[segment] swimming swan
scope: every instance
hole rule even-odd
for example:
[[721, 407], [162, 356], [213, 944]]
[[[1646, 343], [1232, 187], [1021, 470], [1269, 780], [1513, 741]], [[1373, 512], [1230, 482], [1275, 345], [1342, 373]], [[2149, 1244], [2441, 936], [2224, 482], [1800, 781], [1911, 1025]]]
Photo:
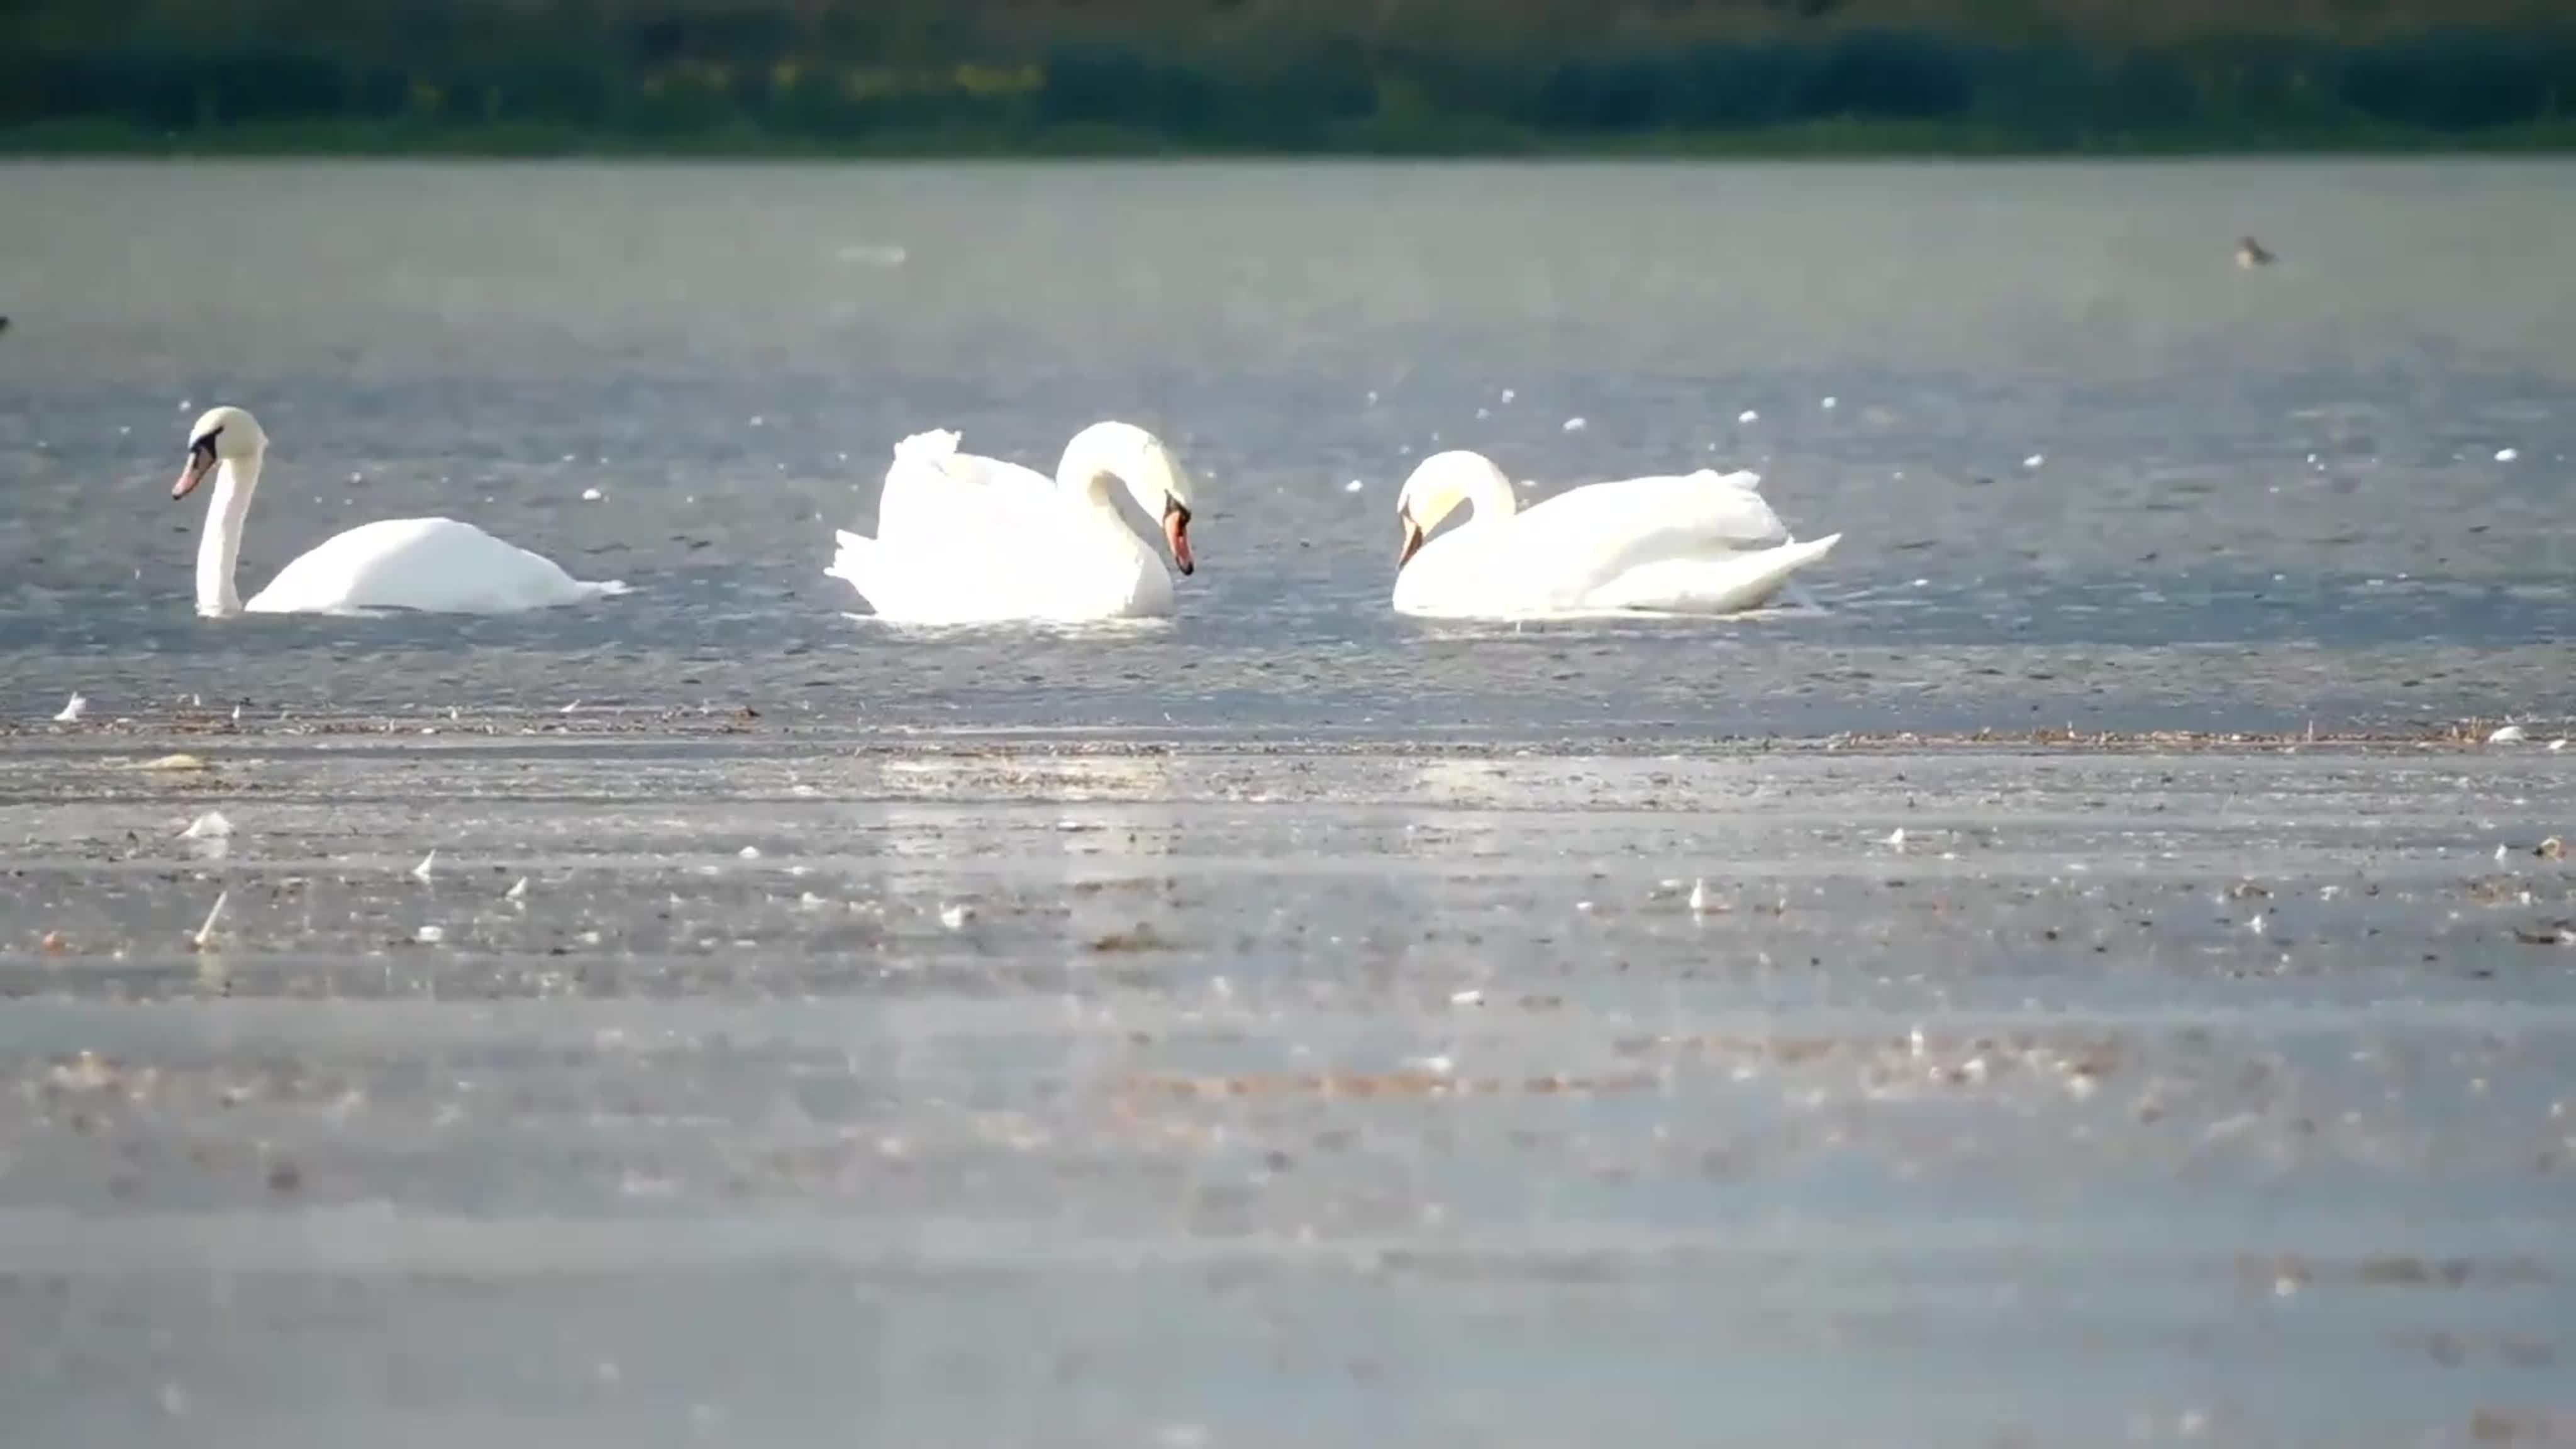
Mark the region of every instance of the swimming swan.
[[170, 494], [183, 500], [212, 474], [215, 482], [196, 566], [196, 609], [204, 617], [228, 617], [244, 613], [352, 613], [371, 609], [494, 614], [562, 604], [624, 592], [625, 584], [578, 582], [550, 561], [460, 522], [439, 518], [384, 520], [342, 532], [293, 560], [245, 604], [237, 595], [234, 578], [245, 518], [261, 474], [268, 438], [248, 411], [226, 405], [206, 412], [190, 431], [188, 459]]
[[[1704, 470], [1685, 476], [1644, 477], [1580, 486], [1519, 511], [1511, 483], [1490, 460], [1472, 451], [1454, 450], [1427, 457], [1404, 483], [1397, 505], [1403, 535], [1392, 605], [1400, 613], [1430, 617], [1503, 618], [1631, 612], [1717, 614], [1759, 607], [1777, 594], [1793, 572], [1831, 551], [1841, 535], [1796, 543], [1758, 491], [1758, 474]], [[1425, 537], [1463, 503], [1473, 509], [1469, 522], [1428, 543]]]
[[959, 433], [939, 429], [910, 436], [897, 445], [882, 487], [877, 538], [837, 530], [837, 555], [825, 574], [849, 582], [882, 619], [906, 623], [1082, 622], [1172, 614], [1174, 583], [1159, 554], [1119, 514], [1110, 489], [1114, 480], [1160, 523], [1180, 574], [1195, 572], [1189, 538], [1192, 490], [1186, 472], [1165, 443], [1135, 425], [1106, 420], [1086, 428], [1068, 442], [1054, 480], [1021, 465], [958, 452]]

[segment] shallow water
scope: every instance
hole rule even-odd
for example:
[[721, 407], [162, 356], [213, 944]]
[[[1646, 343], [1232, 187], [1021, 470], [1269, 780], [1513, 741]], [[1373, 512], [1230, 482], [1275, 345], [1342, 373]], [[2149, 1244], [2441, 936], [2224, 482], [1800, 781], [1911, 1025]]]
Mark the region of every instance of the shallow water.
[[[724, 703], [905, 726], [1012, 725], [1522, 735], [1913, 727], [2375, 724], [2568, 706], [2564, 638], [2576, 552], [2566, 500], [2576, 309], [2554, 259], [2576, 245], [2576, 172], [2560, 161], [2157, 166], [980, 166], [14, 165], [0, 168], [0, 298], [18, 322], [0, 348], [0, 709], [51, 712], [77, 686], [105, 709], [141, 712], [189, 694], [293, 711]], [[1074, 428], [1105, 415], [1166, 431], [1203, 479], [1201, 561], [1173, 630], [1064, 645], [888, 639], [822, 571], [833, 526], [866, 526], [891, 442], [934, 424], [1044, 468]], [[1749, 624], [1551, 628], [1509, 638], [1391, 618], [1392, 496], [1413, 457], [1466, 443], [1547, 490], [1589, 478], [1707, 465], [1756, 467], [1792, 528], [1846, 539], [1808, 579], [1829, 615]], [[187, 611], [196, 509], [165, 500], [191, 417], [217, 399], [252, 405], [278, 441], [244, 556], [249, 587], [337, 527], [413, 511], [449, 511], [638, 593], [613, 605], [541, 619], [197, 622]], [[2250, 229], [2284, 261], [2245, 273], [2230, 249]]]
[[[817, 748], [803, 741], [196, 739], [211, 772], [134, 769], [172, 741], [26, 740], [0, 764], [12, 867], [1, 881], [0, 1389], [29, 1442], [508, 1443], [1560, 1443], [1608, 1428], [1626, 1442], [2420, 1444], [2559, 1407], [2575, 1335], [2567, 1173], [2576, 1142], [2576, 882], [2538, 843], [2576, 815], [2563, 754], [2419, 749], [2157, 756], [1779, 751], [1661, 757]], [[180, 836], [209, 807], [230, 834]], [[189, 943], [219, 891], [209, 951]]]

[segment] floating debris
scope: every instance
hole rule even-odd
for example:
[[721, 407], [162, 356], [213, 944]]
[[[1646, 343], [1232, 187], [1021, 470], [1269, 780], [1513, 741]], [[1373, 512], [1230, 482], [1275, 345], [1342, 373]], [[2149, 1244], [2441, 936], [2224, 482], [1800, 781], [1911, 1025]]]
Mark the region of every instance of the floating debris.
[[590, 487], [584, 489], [580, 496], [582, 501], [589, 502], [595, 502], [604, 500], [604, 493], [598, 487]]
[[1588, 420], [1580, 415], [1566, 419], [1562, 426], [1562, 431], [1569, 433], [1579, 432], [1588, 428]]
[[1481, 1006], [1485, 999], [1484, 993], [1478, 989], [1470, 988], [1452, 993], [1449, 1000], [1453, 1006]]
[[228, 838], [233, 832], [233, 828], [227, 819], [218, 811], [208, 811], [191, 822], [181, 833], [181, 838], [193, 840]]
[[1140, 923], [1131, 931], [1110, 932], [1092, 940], [1089, 947], [1093, 952], [1103, 954], [1144, 952], [1171, 948], [1173, 943], [1165, 939], [1148, 924]]
[[214, 931], [228, 898], [228, 891], [219, 893], [202, 925], [191, 936], [192, 944], [200, 951], [212, 949]]
[[414, 940], [420, 944], [437, 944], [445, 940], [445, 932], [443, 927], [434, 924], [418, 927], [414, 934]]
[[71, 1062], [55, 1065], [50, 1074], [53, 1084], [62, 1089], [76, 1091], [102, 1091], [116, 1086], [121, 1078], [114, 1067], [91, 1051], [84, 1049]]
[[176, 753], [137, 763], [131, 767], [140, 770], [175, 772], [212, 770], [213, 766], [202, 757], [187, 753]]
[[756, 846], [746, 845], [737, 852], [738, 858], [746, 860], [756, 860], [761, 858], [761, 852]]
[[2505, 447], [2497, 450], [2494, 455], [2494, 461], [2501, 463], [2508, 463], [2516, 461], [2519, 456], [2518, 450], [2512, 447]]
[[1759, 421], [1759, 412], [1752, 409], [1744, 409], [1738, 416], [1737, 421], [1742, 424], [1750, 424]]
[[1362, 479], [1351, 479], [1345, 485], [1344, 492], [1349, 493], [1358, 493], [1364, 490], [1365, 485]]

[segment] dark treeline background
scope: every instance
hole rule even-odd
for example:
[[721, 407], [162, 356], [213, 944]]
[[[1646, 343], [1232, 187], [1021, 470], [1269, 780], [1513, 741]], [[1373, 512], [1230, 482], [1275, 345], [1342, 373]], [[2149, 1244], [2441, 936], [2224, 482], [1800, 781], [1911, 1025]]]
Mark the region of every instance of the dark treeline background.
[[1685, 133], [1719, 146], [1796, 127], [1854, 137], [1942, 136], [1965, 148], [2370, 144], [2402, 136], [2451, 141], [2549, 136], [2576, 108], [2576, 0], [1103, 0], [9, 0], [0, 6], [0, 132], [25, 145], [164, 144], [255, 133], [288, 144], [467, 146], [600, 144], [914, 149], [1153, 145], [1279, 149], [1480, 149], [1532, 144], [1620, 145]]

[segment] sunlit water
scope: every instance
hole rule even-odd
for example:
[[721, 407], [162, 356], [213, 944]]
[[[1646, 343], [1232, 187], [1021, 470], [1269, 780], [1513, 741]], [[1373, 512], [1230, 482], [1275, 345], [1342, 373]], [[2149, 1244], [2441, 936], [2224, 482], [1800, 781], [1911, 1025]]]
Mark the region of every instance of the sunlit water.
[[[2576, 167], [2449, 164], [2153, 167], [0, 168], [0, 844], [0, 1390], [14, 1444], [1008, 1444], [2444, 1444], [2567, 1435], [2576, 1106], [2576, 752], [2549, 749], [2571, 704], [2566, 386], [2576, 371]], [[929, 425], [1036, 464], [1104, 414], [1164, 430], [1205, 481], [1179, 621], [1107, 637], [899, 634], [863, 621], [825, 566], [833, 526], [867, 525], [886, 448]], [[1808, 581], [1823, 610], [1731, 623], [1434, 628], [1389, 617], [1393, 493], [1412, 457], [1464, 443], [1541, 485], [1695, 465], [1758, 466], [1792, 527], [1846, 538]], [[632, 596], [515, 620], [195, 620], [187, 581], [200, 511], [166, 501], [189, 419], [215, 400], [255, 407], [277, 440], [246, 550], [246, 588], [337, 527], [425, 510], [469, 518]], [[1868, 729], [2386, 726], [2538, 714], [2526, 743], [2154, 753], [1723, 746], [1709, 737]], [[2242, 273], [2230, 248], [2251, 229], [2284, 261]]]
[[2150, 757], [1774, 751], [1691, 758], [827, 749], [748, 736], [684, 744], [405, 736], [390, 740], [200, 737], [211, 771], [146, 770], [112, 741], [23, 742], [0, 766], [11, 869], [0, 880], [0, 1392], [29, 1442], [368, 1442], [1132, 1444], [1727, 1442], [2422, 1444], [2555, 1406], [2571, 1351], [2576, 895], [2544, 841], [2576, 814], [2564, 755], [2463, 749]]

